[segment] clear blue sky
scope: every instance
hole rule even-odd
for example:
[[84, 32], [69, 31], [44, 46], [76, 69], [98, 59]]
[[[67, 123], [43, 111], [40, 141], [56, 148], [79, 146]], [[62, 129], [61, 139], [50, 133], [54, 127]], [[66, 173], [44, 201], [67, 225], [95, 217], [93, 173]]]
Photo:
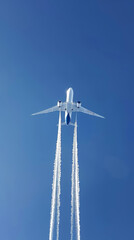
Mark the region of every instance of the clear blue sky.
[[[0, 142], [0, 240], [48, 240], [51, 197], [51, 188], [57, 131], [58, 113], [35, 117], [31, 117], [30, 114], [55, 105], [58, 99], [64, 101], [66, 89], [71, 86], [74, 90], [74, 100], [80, 100], [84, 106], [106, 117], [105, 120], [79, 114], [78, 119], [78, 132], [80, 179], [81, 240], [121, 240], [134, 240], [134, 116], [134, 69], [133, 65], [134, 59], [134, 1], [130, 0], [96, 1], [75, 1], [71, 0], [65, 1], [25, 0], [21, 1], [15, 0], [5, 0], [0, 2]], [[60, 240], [70, 240], [70, 195], [71, 163], [73, 128], [63, 126], [62, 133], [62, 172], [61, 185], [62, 191], [61, 206]]]

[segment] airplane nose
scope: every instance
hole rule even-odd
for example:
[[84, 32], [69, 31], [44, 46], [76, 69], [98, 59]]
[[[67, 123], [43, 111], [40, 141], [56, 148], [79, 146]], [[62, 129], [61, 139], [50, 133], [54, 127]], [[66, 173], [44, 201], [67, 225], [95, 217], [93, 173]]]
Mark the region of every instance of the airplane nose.
[[73, 92], [73, 89], [71, 87], [67, 89], [67, 91], [72, 92]]

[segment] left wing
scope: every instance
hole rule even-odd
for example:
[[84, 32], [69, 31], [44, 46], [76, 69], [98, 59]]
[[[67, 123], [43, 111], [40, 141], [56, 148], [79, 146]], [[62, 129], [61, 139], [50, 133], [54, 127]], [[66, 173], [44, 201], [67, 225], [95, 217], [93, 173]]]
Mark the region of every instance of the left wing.
[[48, 109], [35, 113], [31, 114], [34, 115], [44, 114], [56, 111], [65, 111], [65, 103], [63, 103], [62, 106], [57, 106], [57, 105]]
[[86, 114], [98, 117], [102, 118], [106, 118], [102, 116], [87, 109], [81, 106], [79, 107], [76, 106], [76, 103], [73, 109], [74, 111], [78, 112], [82, 112]]

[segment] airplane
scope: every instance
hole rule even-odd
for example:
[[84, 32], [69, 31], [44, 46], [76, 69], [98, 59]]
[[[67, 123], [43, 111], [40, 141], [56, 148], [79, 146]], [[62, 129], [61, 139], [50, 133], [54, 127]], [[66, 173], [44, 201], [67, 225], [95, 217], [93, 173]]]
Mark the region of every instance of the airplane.
[[44, 114], [56, 111], [61, 111], [65, 112], [65, 123], [61, 124], [64, 125], [75, 125], [71, 123], [71, 117], [73, 112], [80, 112], [94, 116], [102, 118], [104, 118], [104, 117], [89, 110], [81, 106], [81, 102], [80, 101], [74, 102], [73, 101], [73, 90], [74, 89], [70, 88], [66, 91], [66, 100], [65, 102], [59, 101], [58, 101], [56, 106], [50, 108], [36, 113], [31, 114], [34, 115]]

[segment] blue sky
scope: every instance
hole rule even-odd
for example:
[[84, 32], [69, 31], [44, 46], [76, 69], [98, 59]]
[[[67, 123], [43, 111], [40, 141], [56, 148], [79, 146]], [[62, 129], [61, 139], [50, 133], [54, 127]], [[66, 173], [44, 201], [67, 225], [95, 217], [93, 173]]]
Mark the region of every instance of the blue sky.
[[[78, 134], [80, 177], [80, 206], [81, 228], [81, 239], [104, 240], [134, 239], [134, 194], [133, 190], [134, 180], [134, 154], [133, 150], [134, 142], [133, 108], [134, 102], [134, 73], [133, 69], [134, 51], [134, 33], [133, 29], [134, 15], [134, 1], [130, 0], [102, 1], [97, 0], [91, 1], [49, 1], [39, 0], [31, 1], [6, 0], [0, 2], [0, 107], [1, 111], [0, 126], [0, 239], [7, 240], [27, 240], [48, 239], [51, 197], [51, 188], [57, 131], [58, 113], [53, 113], [45, 116], [31, 117], [30, 114], [55, 105], [58, 99], [64, 101], [67, 88], [71, 86], [74, 90], [74, 101], [80, 100], [84, 106], [106, 117], [105, 120], [79, 114], [78, 119]], [[70, 207], [71, 163], [73, 128], [63, 126], [62, 133], [62, 149], [61, 208], [60, 239], [65, 240], [70, 239]], [[64, 114], [62, 118], [64, 122]]]

